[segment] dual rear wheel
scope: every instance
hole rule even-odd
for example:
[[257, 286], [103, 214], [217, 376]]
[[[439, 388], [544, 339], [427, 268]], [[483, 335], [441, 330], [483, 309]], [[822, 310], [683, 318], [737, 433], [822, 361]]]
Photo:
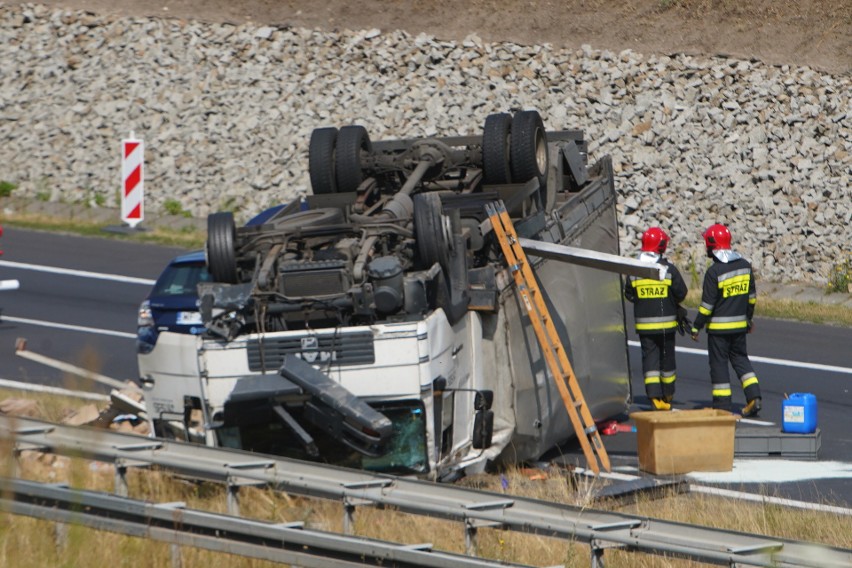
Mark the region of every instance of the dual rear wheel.
[[537, 111], [518, 111], [514, 116], [504, 113], [488, 115], [485, 122], [482, 147], [483, 175], [485, 184], [490, 185], [526, 183], [533, 178], [539, 181], [541, 202], [544, 208], [548, 207], [547, 199], [546, 182], [548, 165], [548, 153], [546, 133], [541, 116]]
[[350, 193], [356, 191], [364, 179], [362, 151], [368, 153], [372, 151], [372, 146], [366, 129], [359, 125], [349, 125], [339, 129], [332, 127], [315, 129], [312, 133], [309, 145], [309, 175], [314, 195], [341, 193]]

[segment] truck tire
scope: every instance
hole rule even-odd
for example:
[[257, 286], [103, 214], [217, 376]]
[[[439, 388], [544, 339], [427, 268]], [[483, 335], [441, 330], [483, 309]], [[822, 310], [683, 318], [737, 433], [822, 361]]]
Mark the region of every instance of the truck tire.
[[338, 134], [335, 153], [335, 168], [338, 193], [348, 193], [355, 192], [364, 178], [362, 167], [362, 152], [371, 152], [372, 148], [368, 134], [365, 128], [359, 125], [349, 125], [341, 128]]
[[435, 193], [420, 193], [415, 195], [413, 200], [414, 208], [414, 224], [417, 252], [421, 269], [428, 269], [437, 262], [446, 271], [449, 266], [449, 244], [446, 234], [442, 212], [442, 205], [439, 195]]
[[309, 146], [309, 173], [313, 194], [318, 195], [336, 193], [337, 189], [335, 169], [335, 150], [338, 134], [337, 128], [329, 127], [325, 128], [314, 129], [311, 135]]
[[237, 283], [237, 268], [235, 246], [235, 236], [236, 230], [232, 212], [217, 212], [208, 216], [208, 234], [206, 246], [206, 252], [208, 267], [214, 281], [231, 284]]
[[544, 196], [544, 192], [548, 163], [548, 154], [546, 134], [541, 117], [537, 111], [521, 111], [515, 114], [512, 122], [510, 147], [512, 176], [515, 182], [524, 183], [534, 178], [538, 178]]
[[497, 184], [506, 184], [512, 182], [510, 163], [510, 140], [512, 124], [512, 117], [506, 113], [490, 114], [486, 119], [483, 134], [482, 154], [484, 183], [488, 185]]

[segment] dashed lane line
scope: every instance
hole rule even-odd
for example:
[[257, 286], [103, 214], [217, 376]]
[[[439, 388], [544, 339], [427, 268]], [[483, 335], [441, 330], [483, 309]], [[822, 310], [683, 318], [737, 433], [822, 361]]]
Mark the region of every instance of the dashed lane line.
[[155, 280], [128, 276], [93, 272], [25, 263], [10, 261], [4, 261], [0, 260], [0, 266], [16, 269], [44, 272], [55, 274], [75, 276], [96, 279], [151, 286], [155, 283]]
[[2, 315], [2, 322], [11, 322], [44, 327], [89, 333], [131, 339], [136, 339], [137, 335], [135, 333], [131, 333], [102, 329], [76, 325], [30, 319], [4, 315]]

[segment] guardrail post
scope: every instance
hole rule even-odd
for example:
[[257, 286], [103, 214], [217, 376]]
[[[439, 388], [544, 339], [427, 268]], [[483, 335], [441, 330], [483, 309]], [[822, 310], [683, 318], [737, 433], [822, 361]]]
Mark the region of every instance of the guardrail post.
[[353, 534], [354, 530], [354, 517], [356, 506], [349, 498], [344, 498], [343, 507], [344, 511], [343, 522], [343, 533], [347, 535]]
[[54, 524], [54, 539], [56, 548], [60, 552], [64, 552], [67, 546], [68, 542], [68, 525], [59, 521]]
[[128, 485], [126, 477], [127, 471], [127, 466], [123, 464], [115, 463], [114, 488], [114, 493], [119, 496], [123, 497], [127, 497], [129, 493]]
[[230, 515], [236, 516], [240, 516], [239, 497], [239, 492], [240, 486], [229, 480], [227, 495], [227, 509]]
[[465, 519], [465, 554], [469, 556], [476, 556], [476, 539], [478, 528], [472, 519]]
[[599, 547], [595, 540], [590, 541], [591, 553], [591, 562], [590, 564], [591, 568], [605, 568], [603, 559], [604, 549]]
[[21, 478], [21, 474], [20, 459], [23, 451], [16, 447], [13, 447], [13, 457], [11, 466], [12, 470], [11, 473], [12, 477], [17, 478]]
[[171, 562], [172, 568], [181, 568], [182, 564], [182, 560], [180, 546], [177, 544], [171, 544]]

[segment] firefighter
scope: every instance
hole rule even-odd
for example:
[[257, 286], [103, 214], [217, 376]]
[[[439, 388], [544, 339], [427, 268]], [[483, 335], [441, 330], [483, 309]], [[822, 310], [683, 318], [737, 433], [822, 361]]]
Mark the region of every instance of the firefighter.
[[713, 408], [731, 411], [732, 395], [728, 365], [729, 361], [740, 381], [747, 401], [742, 411], [743, 416], [756, 416], [761, 409], [761, 394], [757, 377], [748, 357], [746, 335], [755, 328], [752, 320], [756, 302], [756, 286], [751, 264], [738, 253], [731, 249], [732, 234], [724, 224], [713, 224], [703, 234], [706, 250], [713, 263], [705, 273], [702, 297], [698, 315], [691, 330], [691, 338], [697, 342], [699, 332], [706, 323], [712, 392]]
[[624, 290], [625, 298], [634, 304], [635, 329], [640, 339], [645, 391], [655, 410], [670, 410], [675, 390], [676, 372], [675, 349], [675, 334], [687, 311], [679, 306], [686, 296], [688, 289], [678, 269], [663, 256], [670, 238], [660, 227], [651, 227], [643, 233], [639, 260], [664, 265], [668, 269], [663, 281], [630, 276], [626, 279]]

